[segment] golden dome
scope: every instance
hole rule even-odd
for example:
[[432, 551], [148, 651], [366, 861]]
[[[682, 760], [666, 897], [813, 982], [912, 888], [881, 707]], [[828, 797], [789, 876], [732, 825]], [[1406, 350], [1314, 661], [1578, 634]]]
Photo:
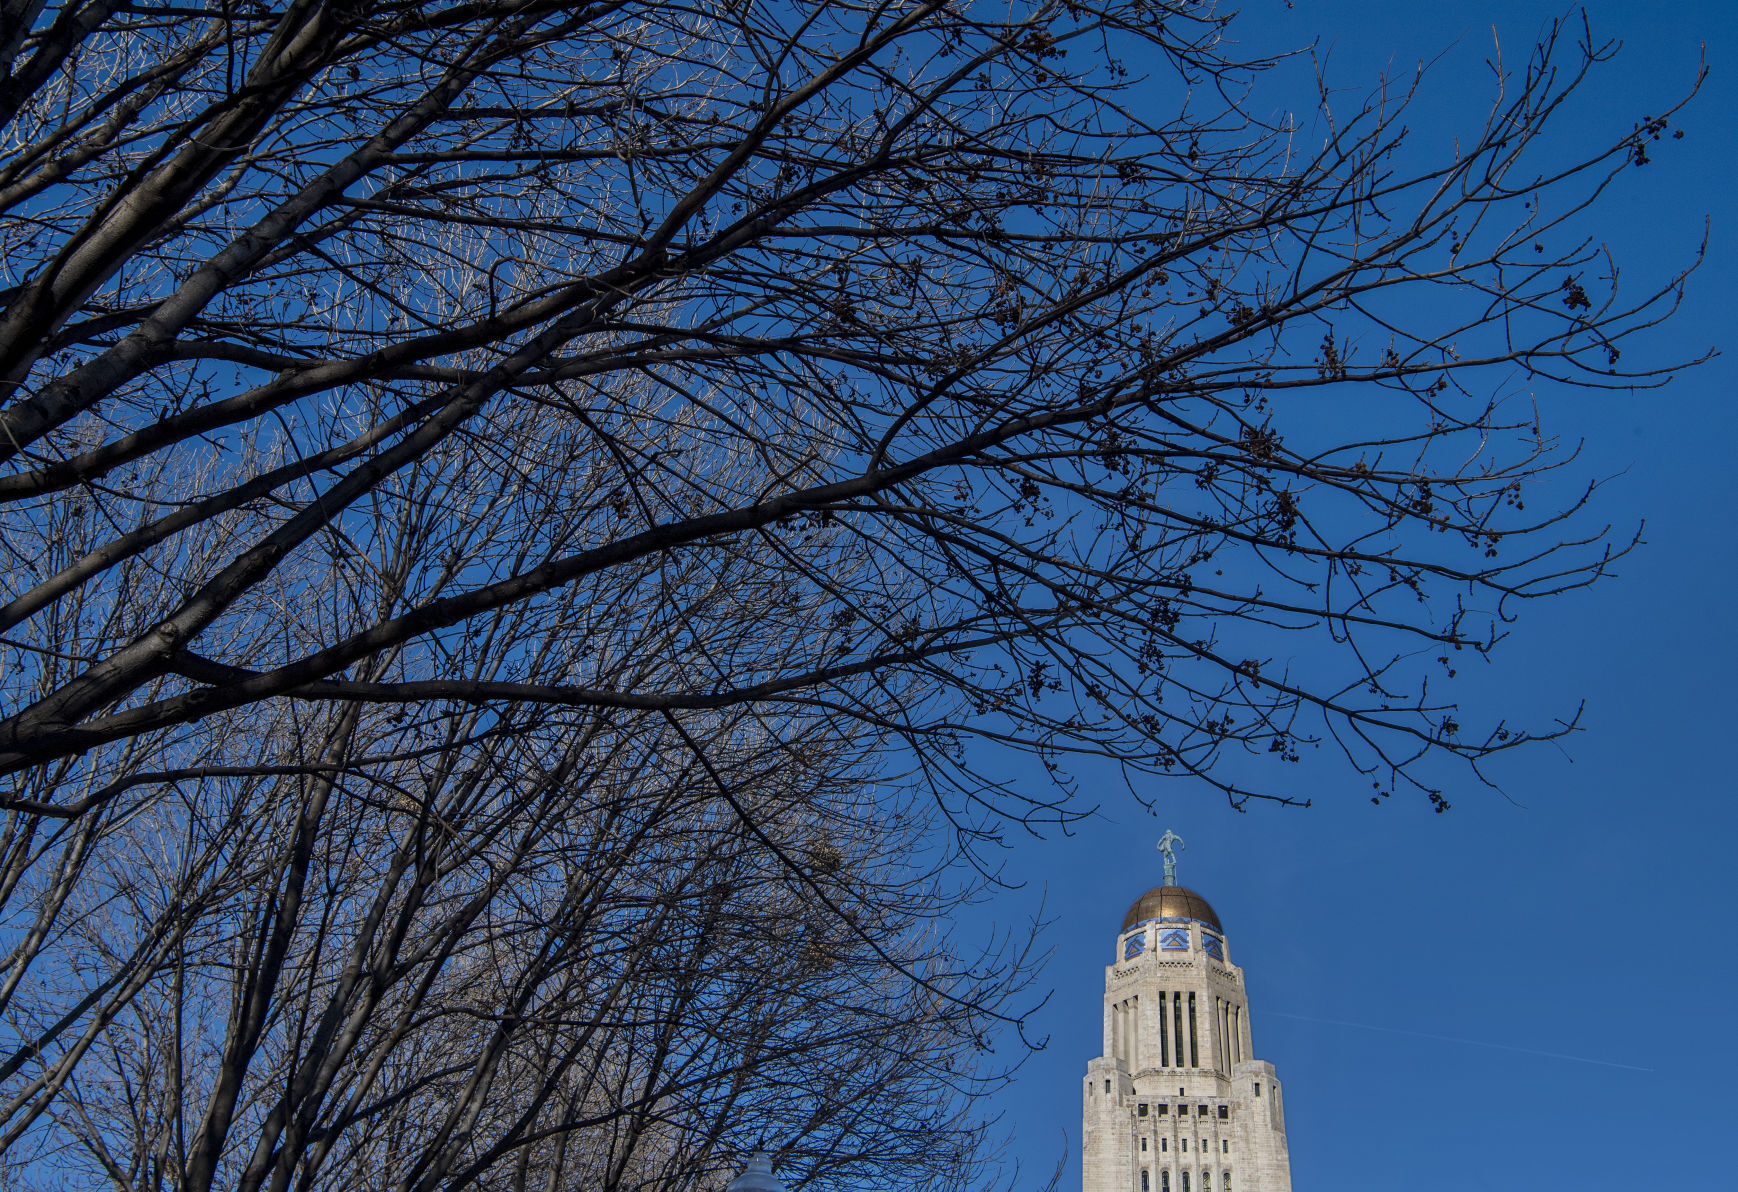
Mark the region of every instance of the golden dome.
[[1124, 918], [1121, 930], [1126, 931], [1136, 924], [1147, 920], [1165, 918], [1191, 919], [1203, 922], [1217, 931], [1224, 931], [1211, 905], [1203, 896], [1187, 888], [1176, 885], [1161, 885], [1146, 892], [1132, 904]]

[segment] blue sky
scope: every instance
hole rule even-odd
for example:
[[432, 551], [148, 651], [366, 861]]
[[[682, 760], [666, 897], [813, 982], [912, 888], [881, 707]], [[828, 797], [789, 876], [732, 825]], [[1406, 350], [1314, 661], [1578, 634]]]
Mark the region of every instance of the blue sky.
[[[1579, 475], [1612, 477], [1595, 513], [1625, 528], [1645, 518], [1646, 547], [1608, 583], [1529, 611], [1504, 649], [1462, 687], [1467, 703], [1549, 717], [1587, 703], [1580, 734], [1501, 761], [1502, 795], [1460, 783], [1443, 817], [1417, 798], [1377, 806], [1328, 764], [1300, 774], [1296, 794], [1316, 801], [1309, 811], [1257, 807], [1236, 815], [1211, 791], [1175, 784], [1161, 791], [1159, 819], [1117, 795], [1118, 773], [1086, 771], [1087, 785], [1105, 791], [1102, 815], [1067, 837], [1011, 841], [1008, 871], [1028, 884], [995, 903], [994, 914], [1011, 926], [1044, 902], [1052, 996], [1030, 1027], [1049, 1047], [1030, 1058], [1000, 1105], [1025, 1186], [1041, 1186], [1066, 1148], [1063, 1190], [1079, 1188], [1079, 1078], [1098, 1047], [1102, 975], [1125, 906], [1161, 876], [1154, 842], [1167, 825], [1187, 839], [1180, 879], [1213, 900], [1248, 979], [1256, 1050], [1285, 1080], [1294, 1182], [1299, 1189], [1405, 1189], [1711, 1187], [1730, 1185], [1729, 1137], [1738, 1103], [1727, 1074], [1738, 1055], [1738, 959], [1731, 906], [1738, 814], [1732, 765], [1738, 661], [1729, 609], [1738, 580], [1735, 367], [1731, 354], [1682, 377], [1663, 392], [1560, 395], [1550, 416], [1560, 434], [1587, 440]], [[1732, 195], [1738, 192], [1738, 5], [1700, 0], [1667, 5], [1602, 0], [1587, 6], [1594, 30], [1626, 45], [1559, 135], [1627, 128], [1691, 84], [1704, 41], [1713, 74], [1681, 123], [1688, 135], [1623, 180], [1591, 225], [1634, 272], [1687, 260], [1711, 217], [1710, 253], [1680, 317], [1661, 334], [1660, 349], [1693, 356], [1717, 344], [1732, 352], [1738, 254]], [[1354, 88], [1448, 48], [1443, 106], [1411, 120], [1421, 137], [1447, 139], [1481, 92], [1493, 25], [1515, 54], [1563, 7], [1526, 0], [1417, 4], [1260, 0], [1244, 5], [1240, 34], [1262, 49], [1322, 41], [1335, 80]]]

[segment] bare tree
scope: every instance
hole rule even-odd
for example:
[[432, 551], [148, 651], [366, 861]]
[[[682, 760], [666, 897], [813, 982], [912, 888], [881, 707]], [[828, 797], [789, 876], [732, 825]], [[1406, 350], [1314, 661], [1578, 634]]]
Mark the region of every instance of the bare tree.
[[[986, 1115], [972, 1106], [999, 1082], [985, 1049], [1026, 977], [1022, 941], [964, 959], [938, 927], [972, 892], [927, 842], [933, 806], [882, 787], [881, 734], [862, 722], [794, 709], [723, 708], [648, 715], [505, 700], [481, 704], [282, 702], [207, 717], [201, 748], [244, 761], [129, 774], [135, 780], [75, 818], [12, 813], [8, 906], [20, 931], [10, 956], [0, 1149], [47, 1185], [76, 1181], [120, 1188], [691, 1188], [765, 1138], [799, 1158], [806, 1183], [953, 1188], [984, 1167]], [[530, 660], [626, 688], [665, 684], [675, 637], [745, 660], [810, 649], [833, 630], [812, 630], [788, 583], [768, 569], [692, 556], [662, 560], [636, 598], [600, 605], [576, 588], [528, 618], [518, 604], [476, 620], [443, 663], [483, 678]], [[491, 564], [497, 511], [518, 504], [553, 533], [607, 499], [616, 479], [608, 464], [575, 465], [554, 410], [529, 408], [519, 474], [481, 473], [455, 442], [392, 482], [421, 487], [400, 508], [445, 511], [389, 527], [382, 583], [431, 556], [453, 575]], [[549, 500], [538, 478], [558, 470], [577, 513]], [[723, 481], [739, 464], [718, 456], [706, 470]]]
[[1024, 967], [1016, 954], [962, 961], [932, 924], [960, 899], [921, 864], [924, 804], [898, 806], [865, 781], [866, 747], [828, 732], [826, 721], [778, 728], [736, 714], [698, 726], [549, 723], [545, 710], [469, 709], [407, 729], [354, 712], [279, 726], [282, 757], [343, 758], [342, 776], [262, 774], [178, 783], [175, 798], [136, 803], [123, 825], [107, 824], [8, 1017], [20, 1039], [0, 1145], [38, 1183], [122, 1188], [671, 1189], [704, 1186], [759, 1139], [776, 1139], [814, 1186], [959, 1187], [986, 1159], [985, 1115], [969, 1106], [999, 1083], [982, 1058]]
[[[897, 754], [964, 842], [1002, 817], [1068, 816], [1068, 755], [1216, 782], [1234, 801], [1289, 795], [1221, 764], [1233, 749], [1288, 762], [1329, 739], [1386, 794], [1415, 788], [1443, 807], [1432, 758], [1479, 759], [1532, 738], [1500, 720], [1463, 733], [1451, 690], [1456, 652], [1490, 650], [1516, 603], [1588, 582], [1624, 544], [1525, 498], [1560, 458], [1525, 393], [1540, 386], [1657, 384], [1665, 373], [1622, 352], [1676, 303], [1681, 275], [1629, 292], [1576, 218], [1669, 132], [1670, 110], [1586, 147], [1552, 144], [1548, 122], [1611, 52], [1571, 26], [1500, 70], [1489, 116], [1440, 161], [1404, 143], [1405, 86], [1305, 121], [1258, 118], [1264, 63], [1232, 58], [1212, 7], [1180, 0], [1031, 3], [993, 13], [963, 3], [225, 3], [221, 7], [5, 2], [0, 302], [0, 774], [0, 891], [8, 932], [0, 1139], [38, 1164], [74, 1160], [120, 1187], [460, 1185], [671, 1187], [737, 1145], [756, 1114], [800, 1140], [812, 1179], [964, 1179], [979, 1133], [922, 1163], [925, 1106], [1019, 988], [1019, 963], [966, 966], [921, 927], [954, 904], [906, 851], [948, 837], [879, 785]], [[973, 765], [981, 744], [1029, 750], [1056, 781], [1006, 789]], [[791, 1123], [784, 1088], [819, 1093], [818, 1121]], [[1288, 665], [1297, 635], [1329, 647], [1325, 661]]]

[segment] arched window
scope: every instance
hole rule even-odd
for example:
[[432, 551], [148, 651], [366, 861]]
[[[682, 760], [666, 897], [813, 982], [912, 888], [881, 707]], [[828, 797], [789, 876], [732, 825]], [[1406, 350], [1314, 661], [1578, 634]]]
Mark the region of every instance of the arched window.
[[1141, 1192], [1150, 1192], [1149, 1179], [1149, 1174], [1146, 1169], [1142, 1169], [1140, 1176], [1140, 1180]]
[[1190, 1188], [1190, 1178], [1189, 1173], [1185, 1171], [1181, 1175], [1181, 1186], [1182, 1192], [1189, 1192]]
[[1232, 1177], [1229, 1171], [1222, 1172], [1222, 1192], [1232, 1192]]
[[1168, 1171], [1161, 1171], [1161, 1192], [1171, 1192], [1171, 1183]]

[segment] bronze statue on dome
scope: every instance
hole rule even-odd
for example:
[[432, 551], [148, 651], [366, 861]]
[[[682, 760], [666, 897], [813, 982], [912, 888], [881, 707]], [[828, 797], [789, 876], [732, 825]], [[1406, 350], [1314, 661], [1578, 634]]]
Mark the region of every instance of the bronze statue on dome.
[[1171, 886], [1177, 885], [1175, 852], [1186, 849], [1185, 841], [1168, 828], [1158, 843], [1158, 849], [1164, 857], [1164, 885]]

